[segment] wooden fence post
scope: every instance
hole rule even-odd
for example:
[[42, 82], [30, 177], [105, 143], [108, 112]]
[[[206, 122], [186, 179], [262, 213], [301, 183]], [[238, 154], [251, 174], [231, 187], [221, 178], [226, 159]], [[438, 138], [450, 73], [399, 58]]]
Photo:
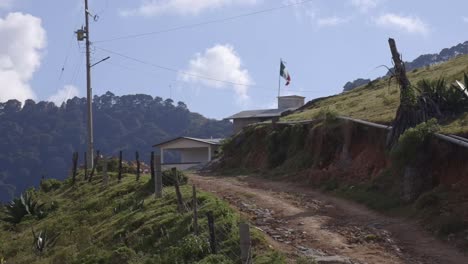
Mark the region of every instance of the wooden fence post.
[[103, 182], [106, 188], [108, 186], [109, 180], [108, 174], [107, 172], [107, 168], [108, 162], [107, 164], [107, 159], [104, 158], [102, 162], [103, 170]]
[[118, 176], [118, 181], [120, 184], [122, 177], [122, 158], [123, 154], [122, 151], [119, 151], [119, 161]]
[[85, 172], [84, 176], [84, 180], [87, 180], [88, 178], [88, 169], [87, 158], [87, 154], [88, 153], [84, 152], [84, 174]]
[[89, 182], [91, 182], [95, 172], [97, 165], [99, 161], [100, 152], [99, 149], [96, 153], [96, 156], [94, 158], [94, 162], [91, 172], [89, 176]]
[[74, 152], [73, 155], [72, 159], [73, 163], [72, 176], [72, 184], [75, 184], [77, 171], [78, 156], [78, 152]]
[[192, 188], [193, 194], [192, 207], [193, 205], [193, 222], [194, 234], [198, 236], [199, 235], [198, 224], [198, 205], [196, 192], [196, 188], [193, 184]]
[[[155, 198], [162, 198], [163, 190], [162, 176], [161, 165], [160, 157], [161, 156], [157, 155], [155, 157], [154, 155], [153, 166], [153, 170], [154, 178], [155, 194]], [[155, 169], [155, 173], [154, 171]]]
[[239, 227], [240, 235], [240, 239], [241, 259], [241, 263], [244, 264], [251, 264], [252, 262], [251, 247], [251, 240], [250, 235], [249, 224], [247, 223], [241, 223]]
[[181, 214], [184, 211], [183, 202], [182, 196], [180, 190], [179, 181], [177, 173], [177, 169], [176, 168], [172, 168], [171, 170], [174, 177], [174, 184], [177, 198], [178, 204], [178, 209]]
[[137, 164], [136, 173], [136, 181], [139, 181], [140, 177], [140, 165], [139, 154], [137, 150], [135, 154], [136, 156], [136, 164], [137, 162], [136, 166]]
[[210, 211], [208, 213], [207, 211], [208, 224], [210, 239], [210, 245], [212, 255], [217, 253], [216, 246], [216, 241], [214, 223], [214, 218], [213, 213], [214, 212]]
[[152, 151], [151, 154], [150, 162], [150, 166], [151, 180], [154, 181], [155, 179], [155, 175], [154, 160], [155, 156], [154, 155], [154, 151]]

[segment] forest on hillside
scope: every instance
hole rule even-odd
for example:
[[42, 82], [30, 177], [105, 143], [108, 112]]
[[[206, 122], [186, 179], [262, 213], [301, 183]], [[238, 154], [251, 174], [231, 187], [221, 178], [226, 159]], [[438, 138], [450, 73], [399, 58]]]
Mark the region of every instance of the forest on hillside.
[[[16, 100], [10, 100], [0, 104], [0, 201], [7, 201], [30, 186], [37, 185], [42, 177], [64, 179], [70, 169], [73, 152], [78, 151], [80, 156], [80, 163], [83, 159], [83, 154], [86, 150], [86, 99], [76, 97], [58, 106], [51, 102], [27, 100], [24, 104]], [[102, 95], [94, 97], [94, 123], [95, 149], [106, 155], [116, 156], [120, 150], [123, 150], [124, 159], [131, 160], [135, 159], [135, 151], [139, 151], [142, 160], [148, 161], [153, 144], [178, 136], [189, 136], [207, 138], [212, 137], [216, 138], [229, 136], [233, 128], [229, 121], [219, 121], [206, 118], [199, 114], [190, 112], [185, 103], [151, 96], [142, 94], [117, 96], [110, 92]]]

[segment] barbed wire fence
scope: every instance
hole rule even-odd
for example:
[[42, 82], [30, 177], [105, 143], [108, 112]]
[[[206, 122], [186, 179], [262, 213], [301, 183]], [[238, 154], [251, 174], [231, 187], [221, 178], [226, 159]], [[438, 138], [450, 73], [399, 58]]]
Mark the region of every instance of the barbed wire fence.
[[196, 236], [200, 236], [203, 233], [208, 233], [207, 241], [210, 247], [210, 253], [216, 255], [222, 255], [227, 258], [243, 264], [252, 264], [251, 244], [250, 233], [248, 224], [244, 223], [238, 224], [237, 222], [225, 223], [221, 221], [217, 221], [216, 216], [212, 211], [206, 211], [210, 206], [210, 204], [198, 199], [196, 186], [188, 184], [184, 185], [184, 191], [182, 191], [181, 184], [184, 179], [176, 168], [171, 168], [170, 173], [171, 177], [163, 177], [163, 173], [161, 167], [160, 156], [155, 155], [154, 158], [155, 169], [154, 182], [154, 194], [156, 199], [167, 197], [176, 197], [178, 206], [177, 207], [180, 214], [192, 214], [192, 225], [191, 229]]
[[[151, 178], [149, 189], [153, 194], [154, 199], [175, 199], [177, 204], [176, 209], [179, 214], [183, 217], [191, 217], [192, 219], [188, 229], [205, 244], [209, 249], [209, 254], [222, 256], [237, 263], [248, 264], [252, 264], [252, 247], [249, 224], [240, 222], [240, 217], [235, 219], [229, 219], [223, 218], [223, 214], [215, 211], [212, 202], [207, 201], [206, 197], [199, 197], [196, 187], [187, 183], [186, 180], [176, 168], [171, 168], [170, 172], [166, 171], [162, 171], [160, 156], [151, 152], [150, 173]], [[94, 171], [100, 168], [102, 183], [105, 189], [109, 186], [110, 176], [108, 173], [111, 159], [98, 155], [96, 164], [94, 168], [87, 168], [86, 161], [84, 167], [85, 171], [84, 182], [92, 182]], [[123, 175], [122, 167], [122, 151], [119, 151], [117, 178], [116, 184], [121, 184]], [[140, 172], [135, 172], [136, 177], [136, 181], [139, 181]], [[77, 160], [77, 154], [73, 154], [73, 161]], [[91, 174], [86, 170], [92, 169]], [[73, 173], [73, 179], [77, 173]]]

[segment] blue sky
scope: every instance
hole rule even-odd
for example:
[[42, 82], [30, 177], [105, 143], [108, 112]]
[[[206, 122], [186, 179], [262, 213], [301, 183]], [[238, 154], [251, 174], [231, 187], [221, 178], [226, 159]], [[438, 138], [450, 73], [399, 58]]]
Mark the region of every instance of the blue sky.
[[[341, 92], [344, 83], [359, 77], [374, 78], [385, 73], [384, 69], [375, 67], [384, 64], [391, 65], [387, 37], [394, 37], [406, 61], [425, 53], [433, 53], [468, 40], [467, 0], [437, 1], [411, 0], [316, 0], [297, 4], [300, 0], [113, 0], [90, 0], [90, 12], [99, 16], [98, 22], [91, 22], [91, 40], [93, 44], [93, 62], [111, 55], [111, 59], [94, 67], [92, 72], [94, 94], [102, 94], [109, 90], [117, 95], [143, 93], [185, 102], [191, 110], [213, 118], [223, 118], [241, 110], [274, 107], [276, 102], [280, 57], [285, 60], [292, 79], [290, 87], [282, 87], [282, 94], [299, 94], [311, 99]], [[74, 95], [85, 96], [84, 43], [77, 43], [73, 32], [84, 24], [83, 1], [34, 0], [0, 0], [0, 30], [3, 40], [0, 44], [0, 102], [11, 98], [62, 101]], [[163, 30], [185, 25], [190, 25], [278, 7], [285, 7], [259, 14], [202, 26], [133, 38], [111, 40], [119, 37]], [[172, 70], [164, 70], [153, 65], [163, 66]], [[225, 82], [208, 80], [217, 79]]]

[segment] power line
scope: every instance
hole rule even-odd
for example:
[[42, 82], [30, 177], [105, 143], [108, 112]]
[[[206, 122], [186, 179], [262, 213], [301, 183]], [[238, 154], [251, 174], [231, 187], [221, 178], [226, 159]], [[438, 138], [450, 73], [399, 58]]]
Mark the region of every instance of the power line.
[[300, 5], [314, 1], [312, 0], [305, 0], [303, 1], [297, 2], [284, 5], [267, 9], [257, 11], [238, 15], [224, 18], [211, 20], [203, 22], [192, 24], [188, 24], [180, 26], [155, 31], [137, 34], [133, 34], [107, 39], [96, 41], [93, 43], [98, 43], [114, 41], [121, 40], [137, 38], [152, 35], [156, 35], [176, 31], [198, 27], [213, 24], [225, 22], [251, 16], [267, 13]]
[[181, 74], [188, 76], [194, 77], [200, 79], [204, 79], [217, 82], [225, 83], [233, 85], [245, 86], [249, 87], [255, 85], [243, 83], [239, 83], [223, 80], [218, 79], [211, 77], [199, 75], [188, 72], [182, 71], [168, 67], [159, 65], [141, 60], [133, 57], [131, 57], [121, 53], [113, 51], [103, 48], [95, 46], [96, 48], [109, 53], [137, 62], [143, 64], [157, 68]]
[[[113, 54], [124, 58], [130, 60], [146, 65], [156, 68], [177, 73], [197, 78], [202, 79], [235, 85], [250, 87], [255, 87], [259, 89], [271, 90], [272, 89], [262, 87], [255, 84], [251, 84], [239, 83], [218, 79], [211, 77], [204, 76], [190, 73], [165, 66], [162, 66], [136, 58], [117, 52], [107, 49], [95, 46], [95, 48], [111, 54]], [[292, 90], [288, 89], [288, 91], [295, 92], [306, 92], [313, 93], [320, 92], [323, 90]], [[108, 63], [113, 65], [128, 69], [133, 70], [132, 68], [126, 66], [114, 64], [115, 63]]]

